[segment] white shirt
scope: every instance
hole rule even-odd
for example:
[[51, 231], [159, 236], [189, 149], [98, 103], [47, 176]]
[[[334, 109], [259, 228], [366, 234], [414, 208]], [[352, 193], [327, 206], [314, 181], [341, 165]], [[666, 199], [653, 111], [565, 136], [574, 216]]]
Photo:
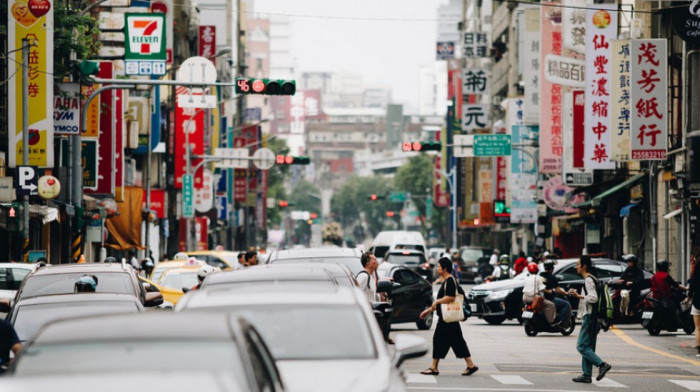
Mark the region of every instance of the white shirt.
[[598, 299], [595, 281], [591, 278], [585, 278], [584, 281], [584, 286], [579, 293], [586, 298], [580, 300], [579, 304], [577, 317], [582, 318], [584, 315], [592, 313], [593, 304], [597, 303]]
[[490, 257], [489, 264], [495, 266], [497, 265], [498, 259], [498, 254], [497, 256], [494, 252]]
[[526, 277], [524, 283], [523, 294], [532, 295], [538, 295], [542, 293], [542, 291], [546, 287], [543, 280], [541, 276], [537, 275], [531, 275]]
[[357, 275], [356, 279], [360, 288], [364, 293], [370, 303], [376, 302], [376, 288], [377, 286], [376, 275], [370, 277], [370, 273], [365, 270], [363, 270]]

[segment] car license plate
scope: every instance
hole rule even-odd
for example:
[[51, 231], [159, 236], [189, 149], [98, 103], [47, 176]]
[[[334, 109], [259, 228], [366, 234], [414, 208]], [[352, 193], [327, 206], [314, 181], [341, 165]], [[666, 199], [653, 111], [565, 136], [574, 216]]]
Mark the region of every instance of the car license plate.
[[643, 312], [642, 317], [642, 319], [652, 319], [653, 317], [653, 312]]
[[469, 305], [471, 313], [472, 312], [477, 312], [477, 304], [471, 303]]
[[531, 319], [533, 316], [533, 312], [529, 311], [524, 311], [522, 314], [522, 318], [525, 319]]

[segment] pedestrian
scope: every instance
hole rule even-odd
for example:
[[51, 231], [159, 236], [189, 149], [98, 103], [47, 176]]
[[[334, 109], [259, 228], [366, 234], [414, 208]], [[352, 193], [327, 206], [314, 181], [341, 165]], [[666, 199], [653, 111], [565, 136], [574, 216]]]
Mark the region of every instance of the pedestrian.
[[377, 284], [377, 278], [376, 271], [379, 265], [375, 255], [371, 252], [364, 252], [361, 257], [361, 262], [363, 269], [357, 274], [356, 278], [358, 285], [365, 295], [370, 303], [376, 302], [377, 300], [376, 290]]
[[258, 256], [257, 251], [253, 250], [249, 250], [245, 255], [246, 262], [246, 266], [250, 267], [258, 264]]
[[437, 294], [437, 298], [430, 307], [424, 310], [419, 316], [422, 320], [430, 313], [437, 310], [438, 322], [433, 337], [433, 358], [431, 366], [420, 373], [426, 375], [439, 375], [438, 365], [440, 360], [445, 358], [451, 347], [457, 358], [464, 358], [466, 363], [467, 367], [461, 374], [464, 376], [469, 376], [476, 372], [478, 368], [471, 359], [471, 355], [466, 342], [463, 336], [459, 322], [455, 322], [447, 323], [442, 320], [442, 312], [439, 305], [454, 302], [457, 293], [464, 295], [464, 292], [451, 275], [452, 263], [448, 257], [443, 257], [438, 260], [438, 264], [437, 268], [439, 276], [444, 282]]
[[691, 275], [688, 293], [688, 299], [692, 301], [691, 315], [693, 316], [695, 328], [695, 344], [697, 351], [696, 356], [700, 357], [700, 270], [699, 266], [700, 262], [700, 252], [691, 258]]
[[489, 262], [490, 265], [495, 267], [498, 263], [500, 252], [498, 249], [494, 249], [490, 257]]
[[129, 261], [133, 268], [138, 272], [140, 269], [140, 265], [137, 258], [136, 259], [136, 254], [133, 250], [132, 252], [131, 250], [130, 255], [131, 256]]
[[572, 381], [580, 383], [592, 383], [592, 366], [594, 365], [599, 368], [598, 375], [595, 380], [600, 381], [606, 374], [611, 369], [611, 365], [603, 361], [595, 352], [597, 334], [599, 330], [592, 320], [592, 316], [593, 310], [599, 299], [597, 293], [596, 286], [597, 280], [592, 274], [592, 261], [590, 256], [582, 255], [579, 259], [576, 267], [577, 273], [584, 278], [584, 285], [581, 292], [577, 293], [575, 289], [571, 288], [569, 294], [580, 299], [578, 313], [582, 318], [582, 322], [577, 343], [577, 349], [582, 357], [582, 374], [572, 379]]
[[513, 268], [514, 272], [514, 276], [520, 274], [526, 267], [528, 262], [523, 251], [519, 251], [518, 258], [515, 260]]
[[10, 357], [10, 352], [17, 356], [22, 347], [21, 341], [11, 323], [3, 319], [0, 319], [0, 374], [11, 364]]
[[242, 251], [238, 253], [237, 257], [238, 261], [238, 265], [234, 267], [234, 269], [238, 269], [242, 268], [246, 266], [245, 258], [246, 252], [242, 252]]

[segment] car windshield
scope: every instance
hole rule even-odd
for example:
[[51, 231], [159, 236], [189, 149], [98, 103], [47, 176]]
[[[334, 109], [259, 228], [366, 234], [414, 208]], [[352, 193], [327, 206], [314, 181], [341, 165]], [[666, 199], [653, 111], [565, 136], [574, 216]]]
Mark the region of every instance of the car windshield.
[[127, 313], [136, 312], [139, 310], [135, 303], [123, 301], [119, 302], [96, 301], [94, 302], [86, 301], [66, 303], [52, 303], [32, 305], [24, 305], [17, 308], [14, 317], [14, 327], [20, 339], [24, 341], [32, 337], [37, 330], [44, 325], [52, 321], [63, 318], [115, 313]]
[[482, 250], [478, 249], [462, 249], [460, 255], [461, 259], [465, 261], [470, 261], [477, 262], [480, 258], [484, 256], [484, 252]]
[[377, 358], [368, 322], [359, 307], [354, 305], [328, 307], [324, 306], [293, 306], [285, 305], [284, 307], [276, 306], [256, 306], [237, 309], [237, 313], [251, 321], [266, 342], [274, 358], [283, 360], [356, 359]]
[[424, 258], [417, 254], [410, 254], [406, 255], [400, 254], [388, 254], [385, 260], [391, 263], [403, 265], [417, 265], [424, 262]]
[[30, 269], [22, 268], [0, 268], [0, 290], [18, 290], [19, 287], [22, 281], [31, 271]]
[[156, 266], [151, 275], [150, 279], [154, 282], [158, 282], [158, 281], [163, 274], [168, 270], [176, 268], [178, 268], [181, 266], [162, 266], [158, 265], [160, 266]]
[[198, 284], [197, 271], [193, 269], [192, 271], [182, 272], [171, 272], [163, 275], [159, 283], [161, 286], [165, 287], [174, 288], [180, 290], [183, 288], [192, 288]]
[[[46, 275], [36, 275], [28, 277], [24, 285], [20, 294], [20, 299], [47, 295], [64, 294], [74, 293], [75, 289], [75, 282], [86, 273], [80, 272], [78, 273], [61, 273]], [[130, 275], [126, 272], [94, 273], [89, 274], [97, 276], [98, 282], [96, 292], [136, 295], [135, 288]]]
[[75, 374], [114, 372], [133, 372], [146, 371], [159, 372], [198, 371], [233, 372], [237, 379], [246, 380], [241, 363], [237, 348], [230, 340], [212, 339], [205, 338], [193, 340], [184, 339], [161, 341], [130, 341], [120, 340], [80, 343], [72, 342], [64, 344], [30, 345], [22, 357], [17, 361], [15, 375]]
[[283, 259], [277, 259], [272, 261], [271, 263], [295, 263], [318, 262], [333, 263], [345, 265], [348, 267], [355, 277], [363, 268], [359, 257], [326, 257], [324, 258], [305, 258]]

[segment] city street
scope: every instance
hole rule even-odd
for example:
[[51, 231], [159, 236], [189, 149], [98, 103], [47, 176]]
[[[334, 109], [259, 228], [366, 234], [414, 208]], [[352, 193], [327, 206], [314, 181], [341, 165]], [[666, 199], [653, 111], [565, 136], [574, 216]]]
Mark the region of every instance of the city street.
[[[451, 351], [439, 366], [440, 376], [426, 376], [418, 373], [431, 365], [431, 351], [425, 357], [407, 361], [403, 366], [406, 373], [409, 389], [415, 391], [598, 391], [602, 390], [669, 391], [700, 391], [700, 357], [695, 357], [693, 336], [680, 333], [664, 333], [654, 338], [637, 324], [620, 325], [614, 330], [599, 333], [596, 353], [612, 365], [612, 369], [601, 382], [590, 384], [575, 384], [570, 380], [581, 373], [581, 358], [576, 350], [577, 328], [571, 336], [565, 337], [558, 334], [540, 334], [535, 337], [527, 337], [522, 327], [516, 321], [508, 321], [499, 326], [492, 326], [477, 318], [471, 318], [461, 325], [475, 364], [480, 368], [473, 376], [465, 377], [460, 375], [465, 367], [463, 360], [456, 359]], [[393, 334], [408, 333], [424, 337], [431, 346], [433, 331], [418, 331], [410, 324], [394, 325]], [[464, 285], [465, 292], [469, 292], [469, 287]], [[597, 368], [592, 375], [597, 376]]]

